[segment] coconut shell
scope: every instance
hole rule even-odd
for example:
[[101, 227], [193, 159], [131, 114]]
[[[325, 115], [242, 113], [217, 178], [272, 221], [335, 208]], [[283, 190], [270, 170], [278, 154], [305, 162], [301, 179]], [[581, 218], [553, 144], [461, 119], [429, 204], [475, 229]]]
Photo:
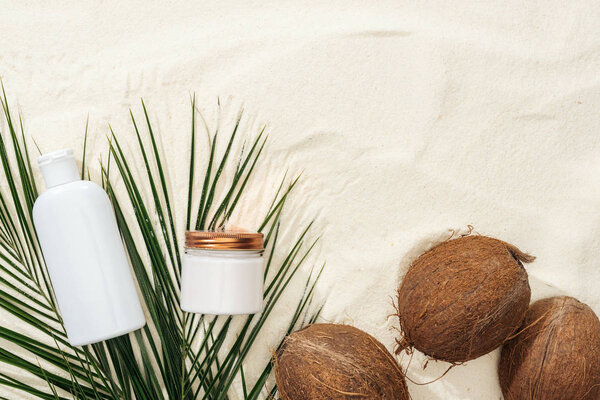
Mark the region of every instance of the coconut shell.
[[275, 372], [279, 395], [282, 400], [307, 400], [370, 399], [409, 400], [409, 396], [403, 373], [393, 357], [382, 344], [369, 334], [351, 326], [331, 324], [315, 324], [291, 334], [287, 337], [274, 358]]
[[600, 320], [588, 306], [571, 297], [554, 297], [535, 302], [528, 311], [521, 331], [503, 347], [499, 368], [499, 377], [505, 400], [600, 400]]
[[497, 348], [520, 327], [530, 300], [530, 290], [527, 274], [521, 263], [533, 261], [533, 257], [522, 252], [512, 245], [490, 237], [471, 235], [444, 242], [423, 254], [411, 264], [398, 291], [398, 315], [403, 335], [398, 351], [414, 348], [435, 359], [456, 363], [464, 362], [486, 354]]

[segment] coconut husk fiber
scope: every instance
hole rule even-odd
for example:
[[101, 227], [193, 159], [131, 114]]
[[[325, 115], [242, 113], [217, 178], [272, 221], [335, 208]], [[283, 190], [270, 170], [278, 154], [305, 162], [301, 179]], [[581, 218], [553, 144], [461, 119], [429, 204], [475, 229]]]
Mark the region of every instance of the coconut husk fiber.
[[351, 326], [332, 324], [316, 324], [290, 334], [274, 357], [275, 375], [281, 400], [307, 400], [370, 399], [408, 400], [409, 396], [403, 372], [392, 356], [381, 343], [369, 334]]
[[520, 327], [528, 307], [530, 296], [528, 277], [522, 263], [534, 261], [534, 257], [522, 252], [511, 244], [487, 236], [470, 235], [441, 243], [418, 257], [410, 266], [398, 290], [398, 316], [403, 336], [399, 341], [398, 351], [415, 348], [432, 358], [453, 363], [461, 363], [486, 354], [497, 348]]
[[535, 302], [528, 311], [521, 331], [503, 347], [499, 368], [499, 377], [505, 400], [600, 400], [600, 321], [590, 307], [571, 297], [562, 296], [545, 299]]

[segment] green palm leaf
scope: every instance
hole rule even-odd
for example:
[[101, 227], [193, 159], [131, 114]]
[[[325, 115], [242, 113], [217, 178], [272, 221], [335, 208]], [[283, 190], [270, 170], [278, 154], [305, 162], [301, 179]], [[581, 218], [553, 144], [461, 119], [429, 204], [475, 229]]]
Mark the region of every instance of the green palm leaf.
[[[286, 202], [298, 181], [297, 177], [288, 182], [285, 175], [258, 229], [265, 234], [265, 272], [264, 313], [247, 316], [209, 316], [183, 313], [179, 307], [181, 264], [180, 238], [183, 228], [177, 226], [173, 196], [168, 179], [168, 167], [161, 153], [146, 105], [141, 103], [142, 119], [130, 112], [132, 128], [137, 144], [134, 154], [126, 154], [117, 133], [112, 131], [108, 139], [108, 157], [100, 162], [101, 182], [112, 202], [121, 233], [148, 317], [148, 326], [131, 334], [85, 347], [70, 347], [54, 298], [47, 272], [32, 223], [32, 206], [39, 192], [35, 179], [20, 114], [16, 123], [2, 85], [1, 104], [7, 130], [0, 135], [0, 162], [6, 183], [0, 192], [0, 310], [20, 320], [27, 329], [21, 330], [0, 324], [0, 339], [11, 343], [10, 349], [0, 349], [0, 362], [32, 377], [24, 382], [7, 372], [0, 372], [0, 384], [39, 399], [202, 399], [219, 400], [228, 399], [235, 384], [245, 399], [267, 398], [277, 392], [275, 387], [266, 388], [272, 367], [268, 361], [254, 380], [243, 366], [259, 335], [272, 323], [270, 316], [291, 283], [299, 278], [298, 274], [317, 241], [308, 239], [311, 224], [300, 229], [290, 248], [282, 247], [279, 238]], [[201, 166], [195, 151], [198, 145], [196, 99], [193, 95], [187, 202], [185, 209], [185, 228], [206, 229], [222, 229], [243, 199], [253, 173], [260, 163], [267, 139], [264, 128], [253, 136], [241, 133], [243, 116], [241, 111], [219, 157], [219, 128], [211, 133], [203, 120], [208, 136], [208, 158]], [[323, 267], [310, 274], [286, 329], [288, 333], [304, 324], [314, 322], [321, 308], [312, 306], [315, 288]], [[81, 177], [86, 173], [87, 122], [86, 122]], [[144, 172], [138, 173], [127, 160], [143, 159]], [[223, 172], [233, 168], [233, 177], [226, 182]], [[240, 157], [232, 155], [241, 142]], [[46, 389], [33, 381], [46, 382]]]

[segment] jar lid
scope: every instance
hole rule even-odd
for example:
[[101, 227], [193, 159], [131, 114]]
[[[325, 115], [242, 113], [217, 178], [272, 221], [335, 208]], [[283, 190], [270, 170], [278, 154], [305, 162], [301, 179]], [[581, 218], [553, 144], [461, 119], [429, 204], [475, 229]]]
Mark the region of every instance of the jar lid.
[[260, 233], [218, 232], [200, 231], [186, 231], [186, 235], [185, 247], [190, 248], [220, 250], [263, 250], [263, 239], [264, 235]]

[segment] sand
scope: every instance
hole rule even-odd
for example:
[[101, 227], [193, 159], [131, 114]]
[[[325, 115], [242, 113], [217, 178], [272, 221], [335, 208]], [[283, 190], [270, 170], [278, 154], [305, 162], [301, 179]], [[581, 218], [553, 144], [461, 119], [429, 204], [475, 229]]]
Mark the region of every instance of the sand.
[[[268, 123], [271, 140], [266, 161], [253, 183], [253, 193], [233, 222], [250, 228], [262, 214], [266, 199], [285, 169], [305, 172], [286, 220], [287, 241], [311, 218], [317, 218], [313, 236], [323, 236], [310, 265], [328, 262], [317, 295], [328, 300], [322, 314], [325, 321], [350, 323], [371, 333], [392, 350], [398, 321], [386, 317], [393, 312], [392, 296], [410, 260], [435, 243], [472, 224], [477, 232], [501, 238], [538, 257], [528, 268], [535, 298], [558, 292], [575, 296], [600, 312], [598, 255], [600, 251], [600, 118], [600, 3], [590, 1], [418, 2], [305, 2], [241, 1], [173, 2], [160, 4], [105, 2], [96, 5], [60, 0], [52, 5], [5, 1], [0, 8], [0, 72], [12, 103], [22, 110], [26, 130], [45, 152], [65, 147], [81, 148], [86, 116], [90, 116], [90, 148], [94, 158], [106, 152], [105, 138], [108, 121], [127, 142], [134, 143], [127, 108], [140, 112], [139, 98], [143, 96], [160, 131], [174, 193], [180, 206], [184, 203], [189, 125], [189, 95], [196, 91], [201, 110], [212, 120], [218, 96], [231, 116], [242, 103], [253, 118], [248, 127]], [[498, 351], [450, 371], [444, 378], [428, 386], [409, 385], [413, 399], [495, 399], [501, 397], [495, 372]], [[449, 365], [431, 362], [424, 371], [422, 357], [414, 356], [408, 374], [415, 382], [433, 381]], [[283, 308], [251, 359], [258, 365], [265, 360], [287, 317]], [[0, 393], [13, 399], [22, 398], [1, 388]], [[295, 302], [292, 290], [288, 304]]]

